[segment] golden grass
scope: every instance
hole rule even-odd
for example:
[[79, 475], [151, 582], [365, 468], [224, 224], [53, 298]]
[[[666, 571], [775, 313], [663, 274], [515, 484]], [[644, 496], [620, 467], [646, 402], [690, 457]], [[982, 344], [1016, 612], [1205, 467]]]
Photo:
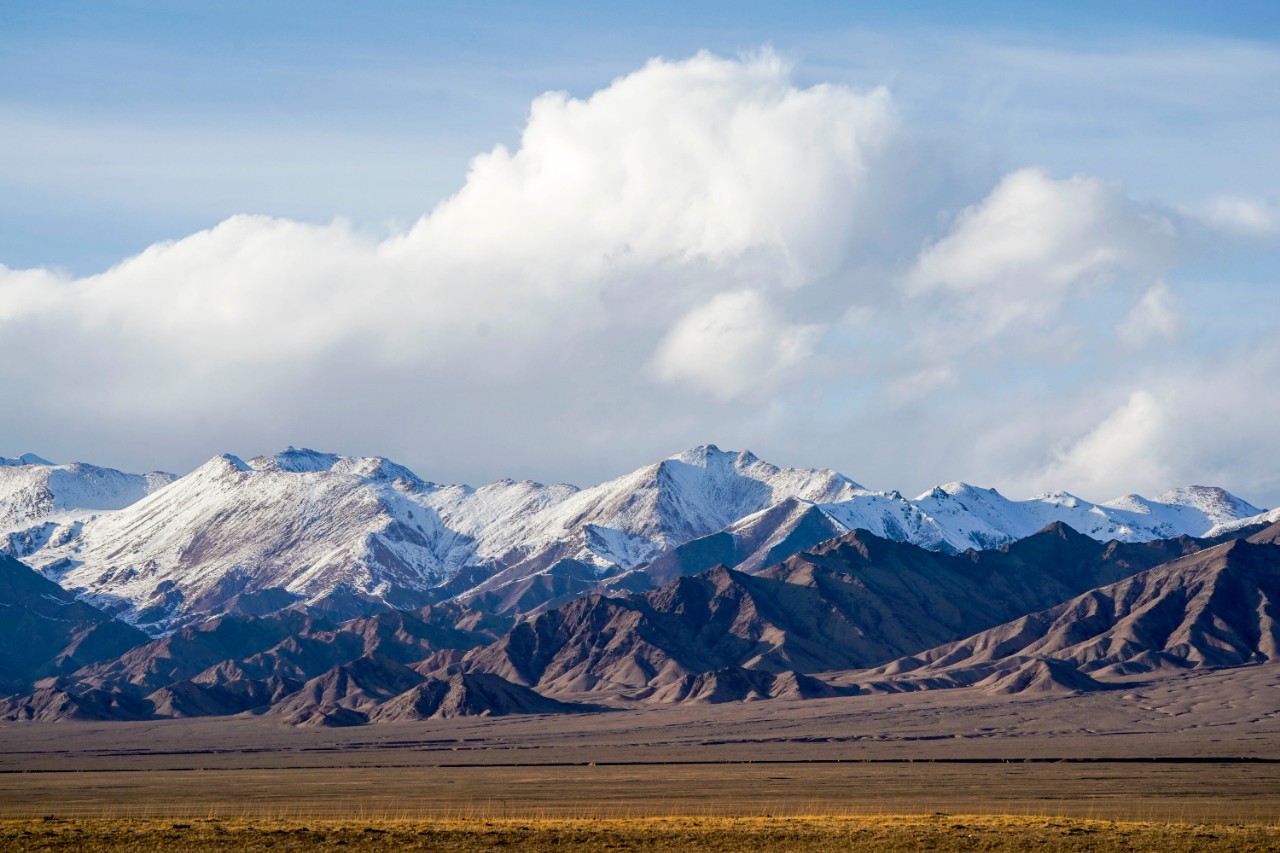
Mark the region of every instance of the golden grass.
[[131, 819], [127, 818], [0, 820], [0, 850], [53, 851], [195, 851], [386, 850], [390, 849], [463, 851], [572, 849], [576, 850], [811, 851], [1004, 850], [1085, 851], [1109, 850], [1210, 851], [1280, 850], [1280, 826], [1260, 824], [1193, 824], [1008, 816], [935, 814], [928, 816], [891, 815], [838, 817], [824, 816], [689, 817], [593, 819], [359, 820]]

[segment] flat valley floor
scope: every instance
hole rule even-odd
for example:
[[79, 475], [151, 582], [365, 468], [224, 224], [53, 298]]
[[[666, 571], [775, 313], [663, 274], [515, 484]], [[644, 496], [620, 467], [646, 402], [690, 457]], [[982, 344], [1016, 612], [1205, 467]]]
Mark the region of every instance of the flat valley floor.
[[1194, 672], [1085, 695], [992, 697], [971, 690], [627, 710], [584, 715], [426, 721], [337, 729], [298, 729], [264, 716], [129, 723], [10, 723], [0, 725], [0, 849], [307, 849], [388, 845], [424, 849], [774, 849], [1212, 849], [1280, 849], [1280, 666], [1267, 664], [1233, 670]]

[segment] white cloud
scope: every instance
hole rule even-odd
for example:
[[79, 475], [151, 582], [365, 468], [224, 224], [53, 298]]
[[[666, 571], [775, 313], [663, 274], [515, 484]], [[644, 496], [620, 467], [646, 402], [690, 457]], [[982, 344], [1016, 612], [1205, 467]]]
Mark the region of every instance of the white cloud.
[[948, 234], [923, 250], [904, 281], [908, 294], [931, 305], [926, 336], [943, 349], [986, 344], [1003, 336], [1021, 337], [1058, 318], [1065, 300], [1116, 279], [1133, 278], [1144, 284], [1172, 261], [1174, 236], [1170, 222], [1130, 201], [1118, 185], [1083, 175], [1057, 181], [1041, 169], [1029, 168], [1010, 173], [982, 202], [961, 212]]
[[573, 324], [610, 323], [606, 301], [627, 299], [626, 290], [642, 291], [659, 324], [671, 322], [693, 302], [754, 275], [770, 287], [803, 285], [839, 265], [858, 219], [874, 209], [862, 186], [894, 131], [889, 96], [882, 90], [863, 95], [842, 87], [794, 88], [782, 60], [768, 52], [739, 62], [702, 54], [681, 63], [656, 60], [584, 100], [552, 92], [534, 101], [518, 151], [498, 147], [474, 160], [464, 187], [404, 233], [379, 241], [339, 221], [325, 227], [260, 216], [235, 216], [208, 230], [153, 247], [101, 274], [74, 280], [40, 271], [3, 271], [6, 315], [56, 312], [85, 331], [121, 332], [214, 366], [307, 357], [343, 342], [371, 337], [386, 355], [413, 359], [468, 341], [478, 323], [512, 340], [536, 340]]
[[[11, 454], [29, 450], [126, 466], [183, 468], [217, 451], [260, 452], [293, 443], [392, 455], [436, 479], [526, 476], [589, 479], [702, 440], [749, 447], [778, 462], [838, 465], [861, 481], [908, 491], [959, 477], [1014, 490], [1033, 484], [1103, 494], [1197, 480], [1280, 493], [1265, 452], [1280, 413], [1263, 392], [1280, 364], [1274, 349], [1254, 348], [1221, 371], [1196, 336], [1206, 319], [1179, 333], [1179, 312], [1193, 316], [1198, 292], [1180, 275], [1177, 300], [1161, 281], [1173, 262], [1175, 237], [1164, 216], [1098, 177], [1055, 179], [1039, 168], [1014, 171], [988, 192], [944, 144], [899, 127], [890, 95], [832, 85], [798, 88], [780, 59], [768, 53], [734, 61], [703, 54], [682, 62], [656, 60], [584, 99], [554, 93], [536, 99], [518, 145], [480, 155], [457, 193], [401, 232], [374, 235], [341, 220], [325, 226], [263, 216], [237, 216], [179, 240], [158, 244], [95, 276], [0, 268], [0, 393]], [[937, 240], [924, 242], [940, 209], [963, 210]], [[1143, 347], [1178, 333], [1183, 347]], [[1257, 314], [1277, 310], [1254, 299]]]
[[[816, 337], [811, 323], [786, 321], [788, 296], [832, 275], [860, 245], [860, 226], [884, 218], [873, 180], [882, 170], [897, 133], [891, 100], [883, 89], [862, 93], [840, 86], [795, 87], [786, 64], [768, 51], [736, 61], [702, 53], [685, 61], [655, 60], [583, 100], [553, 92], [535, 99], [517, 149], [498, 148], [475, 158], [462, 188], [405, 231], [380, 238], [340, 220], [324, 226], [265, 216], [234, 216], [202, 232], [153, 246], [99, 274], [79, 278], [44, 270], [0, 271], [0, 396], [26, 400], [25, 421], [36, 440], [58, 422], [96, 421], [104, 431], [157, 435], [175, 456], [225, 449], [240, 434], [265, 442], [351, 443], [421, 459], [415, 445], [473, 441], [482, 410], [502, 424], [501, 406], [474, 390], [486, 386], [503, 395], [558, 456], [567, 451], [559, 419], [571, 394], [605, 433], [667, 391], [647, 378], [714, 390], [711, 400], [733, 401], [754, 385], [766, 387], [810, 353]], [[389, 406], [400, 411], [396, 418], [343, 419], [343, 413]]]
[[1061, 489], [1065, 483], [1087, 495], [1110, 497], [1141, 489], [1150, 492], [1174, 485], [1171, 464], [1175, 459], [1170, 455], [1168, 403], [1146, 390], [1138, 390], [1088, 432], [1058, 454], [1055, 460], [1040, 477], [1040, 487], [1044, 489]]
[[820, 326], [787, 323], [758, 292], [746, 290], [719, 294], [705, 304], [694, 309], [677, 323], [661, 344], [654, 358], [653, 367], [658, 377], [667, 381], [686, 384], [724, 399], [767, 390], [810, 354], [822, 330]]
[[1166, 283], [1160, 280], [1150, 287], [1133, 306], [1116, 328], [1117, 334], [1127, 346], [1136, 348], [1158, 339], [1174, 339], [1181, 329], [1181, 311], [1177, 300]]
[[1224, 195], [1213, 198], [1199, 215], [1200, 219], [1212, 227], [1235, 236], [1262, 238], [1280, 234], [1280, 213], [1271, 205], [1260, 199]]
[[501, 146], [474, 160], [464, 188], [387, 248], [388, 256], [470, 267], [480, 256], [504, 275], [514, 275], [538, 289], [557, 293], [613, 272], [668, 261], [732, 261], [748, 250], [770, 249], [786, 264], [789, 281], [798, 285], [833, 268], [841, 260], [852, 225], [868, 206], [860, 196], [868, 172], [894, 132], [889, 96], [883, 89], [864, 95], [833, 85], [800, 90], [789, 85], [787, 67], [768, 51], [744, 62], [727, 61], [704, 53], [682, 63], [655, 60], [583, 101], [551, 92], [534, 101], [519, 149], [514, 153]]
[[[1021, 446], [1029, 474], [1017, 475], [1018, 456], [1006, 450], [1006, 480], [1030, 491], [1065, 488], [1097, 502], [1131, 492], [1156, 494], [1181, 484], [1223, 485], [1260, 506], [1273, 505], [1280, 490], [1280, 473], [1275, 466], [1275, 425], [1280, 422], [1280, 400], [1267, 391], [1280, 367], [1280, 347], [1270, 341], [1225, 352], [1211, 360], [1163, 359], [1133, 378], [1121, 371], [1035, 410], [1008, 412], [1011, 430], [1022, 438], [1006, 439], [1006, 447]], [[1039, 447], [1060, 447], [1042, 462], [1035, 462]]]

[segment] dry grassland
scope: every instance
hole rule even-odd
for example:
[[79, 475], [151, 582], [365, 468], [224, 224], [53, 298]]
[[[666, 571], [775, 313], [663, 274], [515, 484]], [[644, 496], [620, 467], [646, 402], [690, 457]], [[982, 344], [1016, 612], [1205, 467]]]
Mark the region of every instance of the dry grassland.
[[1139, 850], [1180, 851], [1239, 851], [1280, 850], [1280, 827], [1242, 824], [1182, 824], [936, 814], [931, 816], [594, 819], [399, 821], [261, 821], [100, 819], [0, 821], [0, 850], [142, 853], [146, 851], [436, 850], [465, 851], [569, 849], [584, 851], [644, 850], [649, 851], [906, 851], [910, 850], [1057, 851]]
[[935, 812], [1146, 821], [1280, 823], [1280, 764], [1019, 764], [951, 765], [922, 762], [897, 764], [739, 764], [636, 766], [414, 767], [185, 771], [170, 770], [0, 773], [0, 818], [66, 818], [381, 819], [630, 818], [672, 816], [929, 814]]

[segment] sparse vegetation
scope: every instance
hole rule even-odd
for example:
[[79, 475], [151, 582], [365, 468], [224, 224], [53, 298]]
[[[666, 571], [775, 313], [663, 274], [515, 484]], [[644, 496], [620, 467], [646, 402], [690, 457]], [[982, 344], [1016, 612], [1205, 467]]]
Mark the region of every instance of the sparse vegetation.
[[647, 850], [746, 851], [802, 850], [806, 851], [1009, 850], [1076, 851], [1110, 850], [1211, 851], [1280, 850], [1280, 828], [1274, 825], [1125, 822], [1073, 819], [938, 814], [927, 816], [823, 817], [709, 817], [610, 819], [489, 819], [413, 821], [395, 820], [324, 821], [187, 819], [43, 819], [0, 822], [0, 850], [53, 851], [125, 851], [182, 850], [199, 851], [384, 850], [388, 849], [461, 851], [570, 849], [585, 851]]

